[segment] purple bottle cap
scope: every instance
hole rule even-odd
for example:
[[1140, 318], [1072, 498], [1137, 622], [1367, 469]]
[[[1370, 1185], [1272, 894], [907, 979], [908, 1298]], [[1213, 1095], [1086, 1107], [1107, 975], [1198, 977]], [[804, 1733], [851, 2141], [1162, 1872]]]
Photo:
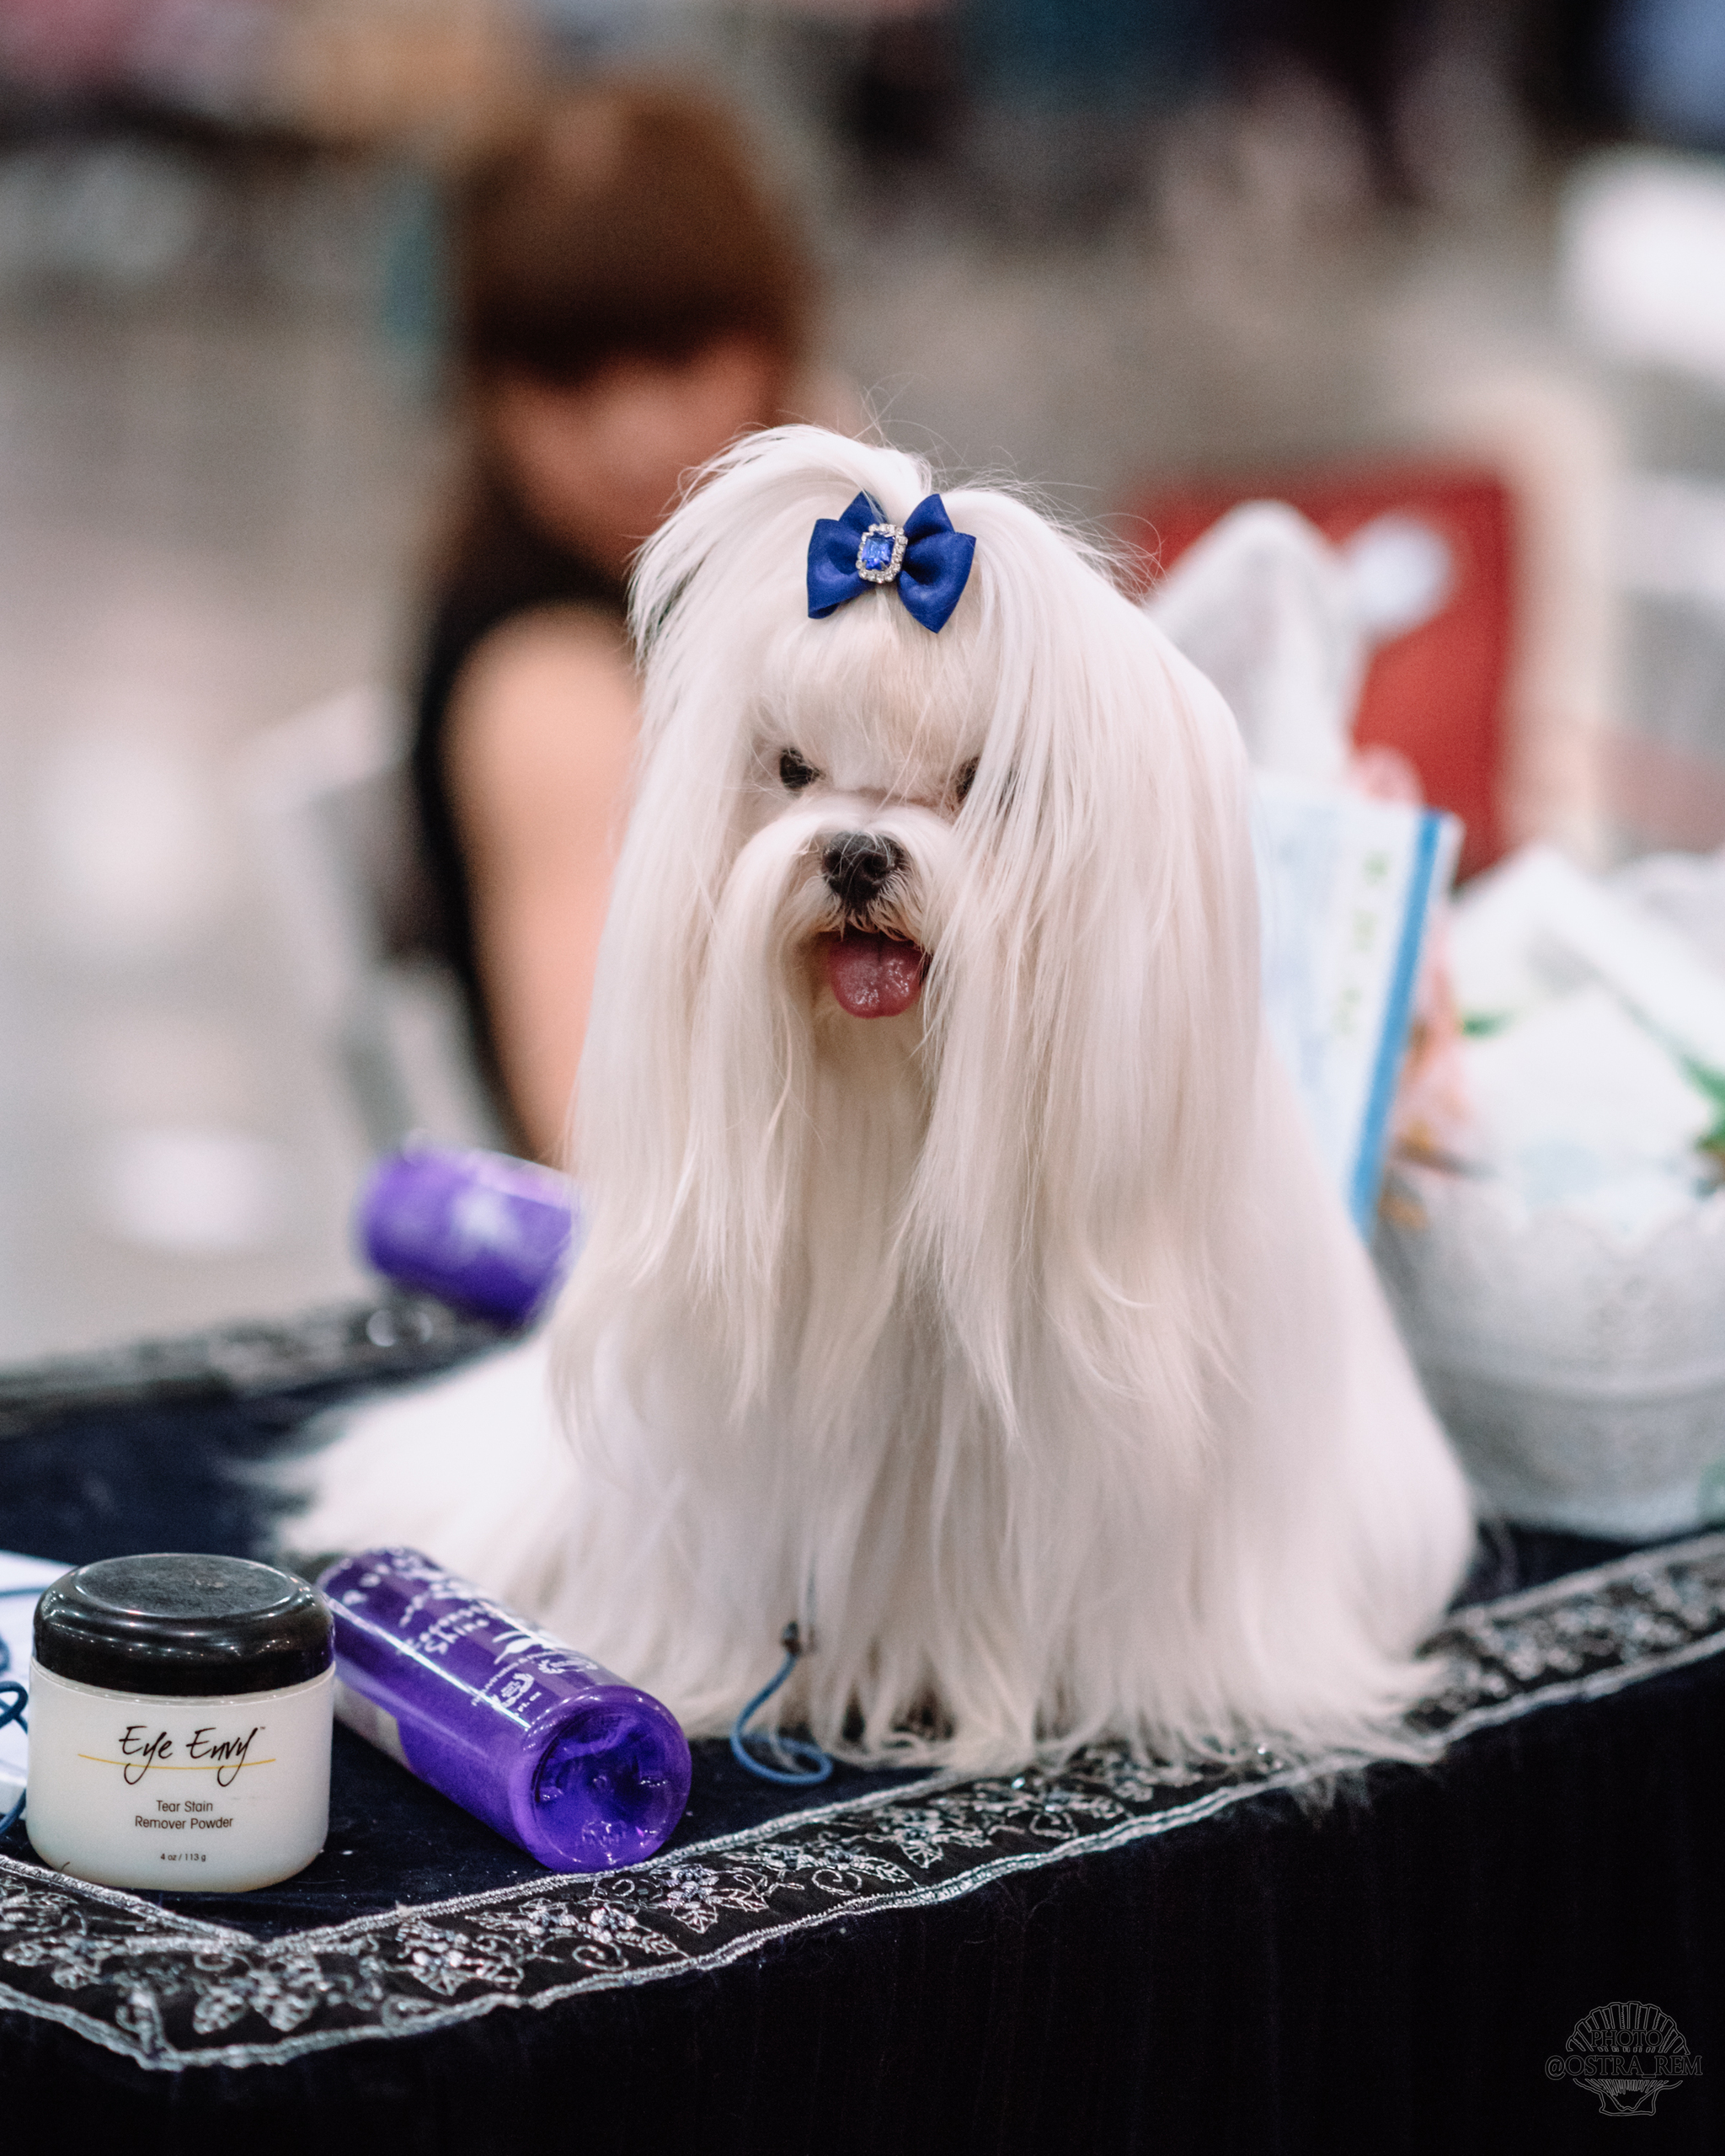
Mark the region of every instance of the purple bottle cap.
[[366, 1255], [378, 1271], [396, 1283], [515, 1325], [525, 1324], [556, 1289], [579, 1247], [579, 1209], [575, 1187], [568, 1178], [536, 1165], [486, 1150], [415, 1145], [384, 1158], [375, 1165], [359, 1203], [355, 1226]]

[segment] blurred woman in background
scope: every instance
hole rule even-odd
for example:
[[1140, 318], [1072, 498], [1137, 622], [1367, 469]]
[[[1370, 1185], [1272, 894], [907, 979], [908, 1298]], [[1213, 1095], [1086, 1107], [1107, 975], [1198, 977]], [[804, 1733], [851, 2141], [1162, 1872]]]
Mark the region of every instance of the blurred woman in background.
[[427, 864], [441, 916], [440, 941], [466, 995], [478, 1056], [518, 1145], [544, 1160], [560, 1159], [617, 848], [628, 805], [638, 725], [637, 688], [623, 626], [630, 558], [674, 505], [681, 480], [743, 432], [793, 416], [836, 419], [831, 410], [794, 409], [807, 348], [811, 278], [793, 234], [765, 197], [740, 137], [719, 112], [675, 90], [607, 87], [566, 96], [469, 177], [456, 211], [457, 357], [470, 446], [459, 509], [435, 600], [419, 696], [412, 771]]

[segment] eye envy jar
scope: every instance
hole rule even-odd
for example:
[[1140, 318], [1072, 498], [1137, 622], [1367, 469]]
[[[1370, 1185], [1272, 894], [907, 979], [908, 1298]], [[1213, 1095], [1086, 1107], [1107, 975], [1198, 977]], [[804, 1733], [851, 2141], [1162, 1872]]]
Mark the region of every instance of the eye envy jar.
[[35, 1852], [52, 1869], [106, 1886], [157, 1892], [239, 1892], [270, 1884], [298, 1872], [318, 1854], [327, 1836], [334, 1682], [333, 1620], [324, 1598], [304, 1582], [264, 1564], [221, 1556], [170, 1554], [102, 1560], [63, 1575], [44, 1592], [35, 1610], [30, 1682], [26, 1824]]

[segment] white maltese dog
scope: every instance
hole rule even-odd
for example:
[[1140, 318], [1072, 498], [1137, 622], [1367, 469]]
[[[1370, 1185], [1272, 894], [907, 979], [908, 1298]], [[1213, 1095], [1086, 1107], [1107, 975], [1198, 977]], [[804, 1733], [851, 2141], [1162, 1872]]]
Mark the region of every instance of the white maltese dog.
[[1413, 1651], [1457, 1584], [1472, 1534], [1464, 1481], [1419, 1392], [1358, 1238], [1326, 1182], [1259, 1022], [1258, 915], [1241, 738], [1220, 697], [1077, 543], [1006, 493], [966, 489], [935, 500], [923, 466], [896, 451], [797, 427], [750, 438], [729, 453], [644, 550], [633, 597], [644, 669], [644, 765], [602, 947], [575, 1126], [589, 1239], [550, 1327], [552, 1418], [531, 1348], [374, 1412], [328, 1454], [303, 1540], [417, 1542], [669, 1702], [692, 1733], [722, 1731], [772, 1670], [788, 1619], [813, 1639], [779, 1705], [844, 1755], [999, 1769], [1112, 1737], [1168, 1755], [1381, 1748], [1422, 1684]]

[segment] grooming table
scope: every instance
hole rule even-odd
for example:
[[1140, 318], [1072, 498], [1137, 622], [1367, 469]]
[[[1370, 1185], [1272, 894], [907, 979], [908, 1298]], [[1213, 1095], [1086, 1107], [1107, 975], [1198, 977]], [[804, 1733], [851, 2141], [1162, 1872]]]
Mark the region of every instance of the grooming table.
[[[128, 2150], [200, 2146], [217, 2129], [245, 2149], [375, 2141], [413, 2151], [701, 2152], [1275, 2150], [1580, 2148], [1641, 2137], [1666, 2150], [1725, 2146], [1725, 1535], [1628, 1555], [1563, 1537], [1513, 1533], [1484, 1544], [1469, 1601], [1439, 1637], [1447, 1676], [1426, 1724], [1440, 1750], [1433, 1764], [1378, 1764], [1322, 1781], [1264, 1755], [1247, 1772], [1173, 1772], [1097, 1748], [1059, 1773], [984, 1780], [840, 1769], [819, 1790], [792, 1794], [746, 1777], [721, 1745], [698, 1745], [691, 1807], [674, 1841], [649, 1865], [601, 1876], [552, 1876], [339, 1729], [328, 1849], [296, 1879], [248, 1897], [142, 1897], [61, 1881], [35, 1861], [21, 1827], [0, 1844], [0, 2129]], [[383, 1298], [281, 1326], [248, 1327], [0, 1375], [0, 1546], [74, 1561], [156, 1547], [264, 1554], [282, 1534], [258, 1473], [325, 1406], [481, 1353], [496, 1335], [425, 1302]], [[1594, 2009], [1623, 2000], [1656, 2005], [1687, 2041], [1689, 2068], [1656, 2096], [1658, 2127], [1626, 2129], [1562, 2065], [1571, 2030]]]

